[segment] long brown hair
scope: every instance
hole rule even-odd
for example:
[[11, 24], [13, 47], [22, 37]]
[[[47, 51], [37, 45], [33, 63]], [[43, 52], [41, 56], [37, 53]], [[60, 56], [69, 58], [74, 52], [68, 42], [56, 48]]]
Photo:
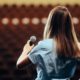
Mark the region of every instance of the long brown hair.
[[78, 44], [78, 40], [75, 33], [74, 26], [73, 24], [71, 15], [67, 8], [63, 6], [58, 6], [54, 8], [53, 8], [50, 13], [48, 17], [46, 25], [44, 30], [43, 39], [52, 38], [54, 38], [56, 41], [57, 53], [61, 55], [70, 56], [76, 56], [79, 51]]

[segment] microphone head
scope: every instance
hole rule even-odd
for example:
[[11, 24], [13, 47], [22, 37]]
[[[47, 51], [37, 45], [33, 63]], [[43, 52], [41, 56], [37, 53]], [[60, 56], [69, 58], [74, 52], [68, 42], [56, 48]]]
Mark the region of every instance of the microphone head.
[[36, 36], [31, 36], [30, 39], [30, 41], [34, 43], [36, 40]]

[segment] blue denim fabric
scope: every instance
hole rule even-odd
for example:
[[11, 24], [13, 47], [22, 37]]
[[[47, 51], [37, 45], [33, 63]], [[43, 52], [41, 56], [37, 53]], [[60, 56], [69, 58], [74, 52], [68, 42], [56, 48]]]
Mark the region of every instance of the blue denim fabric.
[[44, 39], [46, 40], [39, 41], [39, 42], [32, 50], [28, 55], [29, 59], [33, 62], [32, 63], [37, 65], [36, 69], [37, 71], [37, 76], [36, 80], [67, 80], [74, 75], [74, 74], [76, 67], [76, 61], [74, 59], [65, 57], [63, 56], [64, 57], [59, 57], [57, 56], [56, 47], [56, 41], [53, 39]]

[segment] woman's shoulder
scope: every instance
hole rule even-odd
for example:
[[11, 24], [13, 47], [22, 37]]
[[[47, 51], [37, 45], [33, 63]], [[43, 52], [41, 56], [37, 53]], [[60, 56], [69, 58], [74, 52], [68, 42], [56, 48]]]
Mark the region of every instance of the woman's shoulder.
[[51, 38], [47, 39], [45, 39], [38, 42], [39, 45], [44, 48], [50, 49], [54, 48], [55, 44], [55, 40]]
[[52, 41], [52, 39], [44, 39], [40, 41], [43, 42], [43, 43]]
[[40, 45], [42, 43], [43, 44], [48, 43], [46, 42], [51, 43], [55, 42], [54, 39], [50, 38], [48, 39], [44, 39], [39, 41]]
[[48, 39], [41, 40], [37, 43], [39, 44], [44, 45], [50, 45], [55, 43], [54, 39], [50, 38]]

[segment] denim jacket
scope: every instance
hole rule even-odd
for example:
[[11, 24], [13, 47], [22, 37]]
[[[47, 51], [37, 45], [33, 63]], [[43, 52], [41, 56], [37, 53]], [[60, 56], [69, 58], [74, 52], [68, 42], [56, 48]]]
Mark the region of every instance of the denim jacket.
[[76, 68], [76, 64], [77, 64], [75, 59], [73, 59], [68, 57], [60, 56], [62, 57], [57, 56], [56, 47], [56, 41], [53, 39], [47, 39], [43, 40], [38, 42], [38, 43], [32, 50], [28, 55], [29, 59], [33, 62], [32, 63], [37, 65], [36, 69], [37, 71], [37, 76], [36, 80], [56, 80], [54, 79], [58, 80], [56, 79], [61, 80], [67, 80], [67, 79], [72, 77], [74, 75]]

